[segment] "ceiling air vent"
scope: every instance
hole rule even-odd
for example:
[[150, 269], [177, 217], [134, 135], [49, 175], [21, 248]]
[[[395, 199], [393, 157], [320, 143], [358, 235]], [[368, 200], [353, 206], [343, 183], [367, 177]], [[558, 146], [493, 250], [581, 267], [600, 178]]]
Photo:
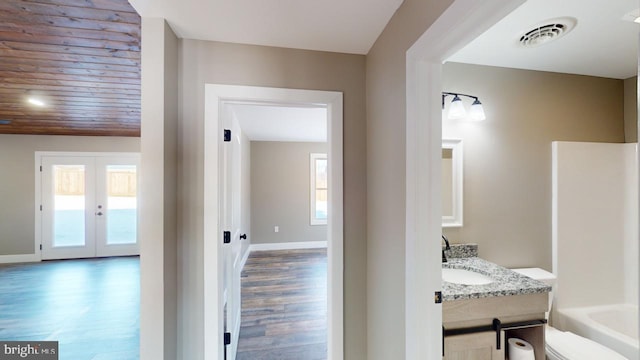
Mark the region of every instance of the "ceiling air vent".
[[576, 23], [576, 20], [572, 18], [562, 18], [560, 19], [555, 19], [547, 21], [535, 27], [531, 30], [522, 35], [519, 41], [523, 47], [537, 47], [558, 39], [565, 35], [573, 29]]

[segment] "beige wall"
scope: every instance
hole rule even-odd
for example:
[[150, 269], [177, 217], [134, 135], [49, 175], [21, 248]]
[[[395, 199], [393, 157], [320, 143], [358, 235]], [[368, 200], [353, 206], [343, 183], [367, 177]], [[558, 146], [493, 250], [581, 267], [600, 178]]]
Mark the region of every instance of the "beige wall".
[[177, 290], [177, 275], [178, 183], [177, 179], [178, 165], [177, 159], [178, 149], [178, 51], [179, 41], [164, 19], [142, 18], [142, 29], [143, 45], [141, 57], [142, 64], [141, 173], [141, 185], [139, 189], [141, 201], [139, 216], [141, 296], [140, 323], [140, 356], [142, 360], [151, 359], [171, 360], [176, 358], [178, 305]]
[[462, 228], [445, 229], [444, 233], [455, 243], [472, 242], [479, 243], [479, 256], [507, 267], [542, 267], [551, 271], [551, 141], [624, 142], [623, 81], [612, 79], [451, 63], [445, 63], [443, 76], [444, 90], [477, 95], [483, 103], [487, 119], [481, 122], [443, 121], [443, 137], [464, 139], [464, 224]]
[[[327, 143], [283, 142], [258, 142], [254, 141], [251, 145], [251, 220], [252, 244], [316, 241], [327, 241], [327, 225], [310, 225], [310, 153], [327, 153]], [[279, 232], [275, 234], [273, 226], [279, 226]]]
[[0, 209], [0, 255], [34, 254], [35, 232], [34, 208], [35, 198], [35, 176], [34, 171], [35, 151], [69, 151], [92, 152], [138, 152], [140, 148], [140, 138], [65, 136], [23, 135], [0, 134], [0, 179], [0, 198], [2, 202]]
[[179, 75], [178, 52], [179, 40], [165, 20], [164, 25], [164, 40], [165, 44], [164, 55], [164, 183], [163, 205], [164, 209], [164, 291], [165, 295], [164, 314], [165, 323], [171, 325], [165, 328], [164, 339], [164, 353], [165, 359], [175, 359], [177, 352], [177, 280], [177, 246], [178, 224], [178, 180], [177, 176], [178, 170], [178, 129], [179, 107], [178, 101], [179, 97]]
[[406, 52], [413, 44], [453, 1], [406, 0], [398, 10], [374, 45], [367, 57], [367, 270], [367, 302], [368, 360], [404, 359], [405, 351], [405, 214], [405, 167], [406, 71], [405, 66]]
[[624, 118], [625, 142], [629, 143], [638, 141], [638, 112], [637, 85], [638, 79], [637, 76], [624, 80]]
[[189, 40], [183, 40], [181, 48], [182, 100], [182, 118], [180, 128], [181, 154], [179, 160], [182, 164], [179, 172], [182, 198], [179, 256], [179, 296], [181, 316], [179, 328], [181, 339], [179, 359], [198, 359], [203, 352], [202, 343], [193, 343], [193, 331], [200, 331], [203, 327], [202, 279], [203, 269], [203, 224], [204, 84], [211, 83], [338, 91], [344, 92], [344, 233], [345, 272], [344, 276], [345, 316], [345, 356], [349, 359], [366, 359], [366, 321], [365, 317], [366, 301], [365, 291], [366, 273], [366, 200], [365, 153], [366, 149], [365, 124], [365, 56]]

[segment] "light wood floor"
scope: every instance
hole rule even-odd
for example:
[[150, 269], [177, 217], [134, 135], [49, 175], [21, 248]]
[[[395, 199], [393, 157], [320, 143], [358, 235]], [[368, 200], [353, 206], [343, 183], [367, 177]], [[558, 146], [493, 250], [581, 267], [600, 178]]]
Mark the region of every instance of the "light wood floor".
[[265, 251], [254, 252], [250, 255], [242, 274], [242, 322], [237, 356], [237, 360], [325, 360], [327, 356], [327, 258], [326, 249], [313, 249], [307, 250]]
[[42, 340], [59, 341], [59, 360], [130, 360], [139, 359], [139, 285], [140, 281], [138, 256], [82, 260], [47, 261], [42, 263], [7, 265], [0, 266], [0, 340]]

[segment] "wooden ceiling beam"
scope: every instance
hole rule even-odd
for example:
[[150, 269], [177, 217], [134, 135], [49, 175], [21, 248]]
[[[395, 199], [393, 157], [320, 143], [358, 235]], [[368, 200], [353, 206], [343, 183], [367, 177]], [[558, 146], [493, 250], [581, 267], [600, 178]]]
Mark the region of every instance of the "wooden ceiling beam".
[[18, 127], [14, 126], [0, 125], [0, 134], [36, 135], [60, 135], [83, 136], [108, 136], [131, 137], [140, 137], [140, 128], [123, 129], [110, 126], [102, 127], [98, 127], [90, 124], [89, 126], [74, 128], [50, 126], [22, 126]]
[[6, 11], [23, 12], [27, 14], [32, 14], [52, 16], [64, 16], [74, 18], [80, 18], [92, 20], [138, 24], [140, 23], [140, 17], [136, 12], [121, 11], [117, 11], [75, 6], [65, 6], [47, 2], [40, 3], [24, 1], [19, 2], [13, 1], [0, 1], [0, 11]]
[[74, 17], [62, 16], [51, 16], [45, 15], [29, 14], [23, 11], [18, 12], [14, 11], [0, 11], [0, 22], [10, 22], [19, 26], [27, 24], [30, 26], [48, 26], [65, 29], [93, 30], [110, 32], [114, 34], [124, 33], [139, 37], [141, 29], [139, 24], [135, 24], [120, 22], [113, 22], [96, 20], [92, 20]]
[[[125, 12], [130, 12], [135, 11], [131, 6], [128, 1], [100, 0], [55, 0], [53, 3], [60, 6], [70, 6], [82, 8], [110, 10], [112, 11]], [[36, 3], [47, 4], [52, 3], [52, 0], [22, 0], [23, 2], [30, 3]]]
[[34, 34], [29, 32], [17, 32], [14, 30], [2, 30], [0, 27], [0, 40], [20, 41], [29, 43], [44, 44], [65, 45], [94, 48], [114, 49], [121, 50], [140, 51], [140, 43], [138, 40], [124, 41], [102, 40], [98, 39], [76, 38], [69, 36], [50, 35], [45, 33]]
[[122, 50], [99, 48], [84, 47], [65, 45], [40, 44], [19, 42], [4, 40], [6, 41], [0, 41], [0, 48], [6, 49], [37, 52], [62, 53], [72, 55], [85, 55], [109, 58], [121, 58], [135, 60], [137, 64], [132, 64], [135, 66], [139, 63], [141, 55], [139, 51]]
[[74, 63], [80, 63], [84, 64], [88, 63], [107, 64], [112, 64], [136, 67], [140, 67], [140, 59], [136, 59], [122, 58], [111, 56], [75, 55], [77, 54], [49, 52], [45, 51], [40, 52], [36, 51], [28, 51], [9, 49], [5, 47], [0, 42], [0, 57], [8, 58], [12, 57], [22, 59], [39, 59], [47, 61], [62, 61]]
[[25, 59], [5, 57], [0, 57], [0, 68], [3, 68], [4, 64], [19, 64], [31, 66], [41, 66], [67, 69], [83, 69], [103, 71], [113, 71], [134, 74], [140, 77], [140, 67], [126, 66], [110, 64], [85, 63], [69, 62], [49, 60], [51, 61], [40, 59]]
[[129, 84], [121, 84], [121, 86], [111, 86], [114, 84], [89, 83], [65, 81], [54, 81], [42, 80], [24, 79], [4, 78], [0, 84], [0, 87], [5, 88], [9, 88], [31, 90], [40, 90], [61, 91], [70, 90], [74, 92], [84, 92], [93, 96], [104, 93], [117, 93], [131, 95], [140, 95], [140, 88]]
[[105, 70], [87, 69], [79, 69], [67, 67], [60, 67], [40, 66], [22, 63], [19, 60], [13, 63], [9, 62], [4, 62], [0, 59], [1, 64], [0, 69], [11, 72], [22, 72], [44, 74], [62, 74], [72, 76], [94, 76], [110, 78], [119, 78], [140, 79], [140, 73], [138, 72], [109, 71]]
[[139, 42], [139, 33], [122, 33], [106, 31], [96, 30], [81, 29], [65, 28], [53, 26], [40, 25], [20, 24], [0, 22], [0, 31], [7, 32], [20, 32], [36, 36], [44, 35], [49, 36], [53, 36], [89, 39], [107, 41], [115, 41], [128, 43], [131, 42]]
[[26, 77], [36, 80], [61, 80], [79, 82], [88, 82], [86, 83], [97, 82], [107, 84], [131, 84], [140, 86], [142, 80], [138, 78], [106, 77], [90, 75], [88, 76], [63, 74], [37, 73], [25, 73], [9, 71], [4, 71], [0, 70], [0, 78], [4, 79]]
[[132, 126], [140, 126], [140, 114], [134, 115], [123, 115], [117, 116], [113, 114], [105, 113], [79, 114], [79, 113], [67, 115], [68, 114], [62, 114], [51, 116], [36, 114], [25, 114], [3, 115], [0, 111], [0, 115], [2, 119], [26, 123], [35, 123], [39, 122], [46, 123], [58, 122], [62, 123], [71, 122], [90, 122], [96, 124], [102, 123], [129, 124]]
[[[57, 96], [48, 96], [48, 105], [61, 108], [65, 107], [74, 108], [84, 108], [88, 107], [105, 108], [141, 109], [140, 100], [96, 98], [65, 97]], [[13, 109], [24, 106], [27, 102], [28, 95], [12, 95], [8, 96], [3, 94], [0, 97], [0, 112], [3, 109]]]
[[46, 97], [47, 101], [55, 102], [59, 98], [70, 102], [79, 103], [113, 103], [126, 105], [127, 104], [140, 104], [140, 96], [116, 93], [105, 93], [97, 95], [85, 92], [55, 91], [56, 92], [40, 91], [25, 89], [20, 90], [8, 88], [3, 88], [0, 83], [0, 94], [4, 97], [8, 94], [15, 95], [17, 101], [25, 102], [27, 98], [31, 96], [40, 97]]

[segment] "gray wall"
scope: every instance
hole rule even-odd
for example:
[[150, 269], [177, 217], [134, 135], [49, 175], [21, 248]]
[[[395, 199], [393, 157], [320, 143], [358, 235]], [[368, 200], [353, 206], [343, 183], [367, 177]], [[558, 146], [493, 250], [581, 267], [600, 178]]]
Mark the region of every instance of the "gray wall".
[[452, 63], [445, 63], [443, 81], [445, 90], [477, 95], [483, 103], [487, 119], [481, 122], [443, 121], [443, 137], [464, 139], [464, 226], [460, 228], [447, 228], [443, 232], [455, 243], [471, 242], [478, 243], [480, 256], [506, 267], [542, 267], [551, 271], [551, 160], [551, 141], [624, 142], [623, 80]]
[[35, 151], [71, 151], [94, 152], [138, 152], [140, 148], [140, 138], [112, 137], [56, 136], [36, 135], [22, 135], [0, 134], [0, 184], [0, 197], [2, 204], [0, 208], [0, 255], [34, 254], [35, 232], [34, 208], [35, 198], [35, 175], [34, 171]]
[[[251, 145], [251, 228], [253, 244], [316, 241], [327, 241], [327, 225], [310, 225], [310, 153], [327, 153], [327, 143], [283, 142], [259, 142], [253, 141]], [[275, 225], [279, 226], [279, 232], [275, 234], [274, 229]]]
[[367, 57], [367, 233], [367, 305], [368, 359], [372, 360], [405, 359], [405, 219], [406, 107], [406, 52], [417, 39], [444, 11], [453, 1], [417, 0], [405, 0], [375, 43]]
[[204, 144], [204, 83], [211, 83], [338, 91], [344, 92], [344, 237], [345, 355], [347, 359], [366, 359], [366, 237], [366, 195], [365, 158], [366, 154], [365, 81], [365, 56], [191, 40], [181, 40], [181, 97], [182, 117], [180, 127], [180, 159], [179, 180], [181, 191], [180, 215], [179, 274], [179, 347], [182, 351], [178, 359], [199, 359], [204, 344], [193, 342], [192, 329], [203, 329], [203, 292], [202, 278], [203, 270], [203, 184]]
[[625, 142], [631, 143], [638, 141], [638, 112], [637, 89], [638, 76], [624, 80], [624, 118]]

